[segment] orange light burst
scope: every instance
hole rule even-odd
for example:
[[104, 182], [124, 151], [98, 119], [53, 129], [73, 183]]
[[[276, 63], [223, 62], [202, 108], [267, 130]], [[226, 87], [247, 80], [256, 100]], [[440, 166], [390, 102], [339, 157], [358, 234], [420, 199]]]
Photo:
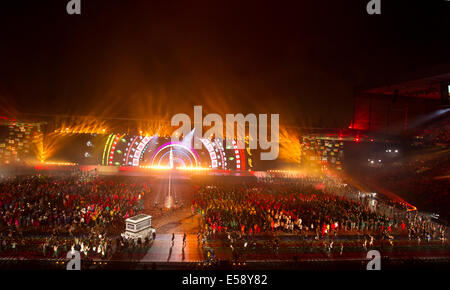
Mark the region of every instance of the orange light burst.
[[68, 142], [65, 138], [61, 138], [60, 134], [56, 133], [51, 133], [49, 134], [43, 134], [38, 140], [33, 148], [33, 150], [37, 160], [38, 160], [42, 163], [47, 161], [56, 151], [62, 148], [64, 144]]
[[174, 167], [158, 165], [154, 166], [147, 166], [143, 165], [145, 166], [139, 166], [139, 168], [157, 170], [174, 170], [193, 171], [206, 171], [211, 170], [211, 168], [203, 167]]
[[173, 132], [176, 129], [170, 126], [170, 119], [168, 120], [162, 119], [159, 119], [155, 120], [138, 120], [136, 121], [139, 134], [142, 136], [151, 136], [155, 135], [162, 136], [170, 136]]
[[175, 169], [179, 170], [192, 171], [207, 171], [211, 169], [212, 168], [204, 167], [178, 167]]
[[109, 132], [106, 120], [99, 120], [92, 117], [78, 117], [76, 118], [72, 118], [69, 120], [63, 120], [58, 127], [53, 133], [66, 134], [108, 134]]
[[286, 128], [280, 127], [280, 145], [279, 158], [291, 163], [300, 164], [301, 158], [301, 151], [300, 136], [298, 132], [289, 132]]
[[77, 163], [65, 162], [41, 162], [42, 165], [48, 165], [65, 166], [74, 166], [78, 165]]

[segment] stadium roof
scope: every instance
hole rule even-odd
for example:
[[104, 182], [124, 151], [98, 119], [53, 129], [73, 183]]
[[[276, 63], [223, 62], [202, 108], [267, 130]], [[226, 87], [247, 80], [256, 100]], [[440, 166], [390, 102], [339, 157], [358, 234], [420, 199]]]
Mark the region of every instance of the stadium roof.
[[381, 76], [382, 80], [378, 80], [376, 85], [372, 85], [366, 86], [358, 90], [361, 94], [368, 94], [392, 96], [398, 91], [398, 95], [417, 98], [439, 99], [441, 98], [440, 85], [443, 83], [450, 83], [450, 63], [446, 63], [429, 68], [417, 71], [413, 71], [402, 74], [402, 76]]

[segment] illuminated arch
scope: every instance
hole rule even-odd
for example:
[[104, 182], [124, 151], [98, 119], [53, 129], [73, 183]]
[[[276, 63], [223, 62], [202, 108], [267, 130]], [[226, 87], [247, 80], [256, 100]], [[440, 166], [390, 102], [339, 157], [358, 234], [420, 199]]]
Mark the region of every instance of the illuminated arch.
[[[160, 160], [165, 156], [160, 154], [165, 150], [171, 148], [173, 148], [177, 150], [182, 149], [188, 152], [189, 153], [188, 157], [190, 156], [194, 162], [191, 161], [191, 164], [195, 167], [199, 167], [200, 161], [199, 155], [197, 153], [195, 149], [191, 148], [180, 142], [169, 142], [160, 146], [154, 153], [152, 157], [151, 165], [155, 167], [155, 161], [158, 160], [158, 165], [160, 164]], [[159, 154], [161, 157], [158, 158]], [[189, 160], [191, 160], [190, 157]]]
[[135, 136], [132, 141], [132, 142], [129, 143], [127, 152], [125, 160], [125, 166], [128, 166], [129, 164], [129, 162], [130, 154], [135, 143], [140, 136]]
[[147, 145], [154, 137], [154, 136], [149, 137], [148, 135], [141, 140], [137, 146], [135, 151], [132, 157], [132, 165], [135, 166], [139, 166], [139, 164], [141, 157], [144, 153], [145, 150], [144, 149]]
[[113, 134], [109, 135], [108, 139], [105, 145], [102, 160], [102, 164], [105, 165], [113, 165], [113, 161], [115, 152], [116, 146], [120, 139], [125, 135], [116, 134]]
[[245, 170], [245, 153], [243, 149], [239, 149], [238, 143], [237, 142], [241, 143], [241, 141], [235, 141], [233, 138], [232, 142], [234, 150], [236, 161], [236, 169], [239, 170]]
[[[225, 153], [223, 147], [220, 142], [216, 139], [213, 140], [216, 142], [211, 142], [210, 140], [205, 138], [200, 138], [201, 141], [207, 150], [209, 154], [211, 162], [211, 168], [216, 169], [219, 167], [219, 163], [220, 161], [220, 166], [222, 169], [226, 169], [226, 158]], [[218, 153], [216, 153], [215, 148], [217, 149]]]
[[[173, 157], [175, 158], [176, 162], [181, 163], [182, 163], [183, 167], [195, 167], [190, 158], [188, 154], [185, 150], [182, 150], [176, 149], [174, 152], [184, 155], [190, 163], [190, 166], [187, 166], [185, 161], [182, 158], [178, 158], [177, 156]], [[158, 166], [161, 166], [161, 162], [165, 157], [168, 154], [170, 154], [170, 151], [166, 151], [161, 157], [158, 162]]]

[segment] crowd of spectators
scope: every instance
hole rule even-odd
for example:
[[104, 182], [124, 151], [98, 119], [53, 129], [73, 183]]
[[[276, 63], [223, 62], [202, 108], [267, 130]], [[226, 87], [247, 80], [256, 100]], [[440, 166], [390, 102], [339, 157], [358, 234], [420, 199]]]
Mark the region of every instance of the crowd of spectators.
[[450, 157], [446, 154], [439, 154], [431, 158], [429, 155], [417, 154], [412, 156], [400, 166], [385, 169], [381, 171], [375, 176], [374, 180], [388, 190], [397, 194], [420, 209], [432, 213], [437, 213], [443, 222], [450, 222], [450, 213], [447, 205], [450, 204], [450, 198], [448, 189], [450, 188], [450, 179], [448, 178], [450, 171]]
[[445, 239], [445, 228], [419, 215], [410, 213], [405, 210], [385, 211], [389, 206], [380, 203], [370, 196], [362, 198], [356, 190], [345, 184], [337, 185], [326, 180], [318, 180], [306, 178], [296, 182], [284, 183], [262, 183], [231, 185], [208, 185], [198, 189], [193, 202], [193, 209], [203, 216], [203, 222], [202, 235], [209, 237], [217, 237], [224, 236], [231, 240], [235, 237], [275, 234], [290, 234], [317, 239], [332, 239], [342, 235], [368, 235], [372, 237], [394, 239], [394, 235], [417, 239], [440, 240]]
[[444, 146], [445, 147], [450, 145], [450, 118], [446, 117], [441, 120], [436, 121], [429, 124], [420, 130], [415, 135], [415, 139], [412, 145], [416, 147], [434, 147], [438, 146], [440, 147]]
[[48, 177], [40, 175], [10, 178], [0, 183], [0, 256], [13, 253], [26, 256], [63, 257], [71, 249], [76, 249], [80, 251], [83, 257], [96, 258], [107, 258], [115, 249], [127, 246], [127, 242], [123, 240], [114, 238], [124, 229], [124, 219], [143, 212], [143, 198], [150, 190], [148, 183], [139, 183], [132, 180], [116, 177], [88, 177], [80, 175], [71, 176]]

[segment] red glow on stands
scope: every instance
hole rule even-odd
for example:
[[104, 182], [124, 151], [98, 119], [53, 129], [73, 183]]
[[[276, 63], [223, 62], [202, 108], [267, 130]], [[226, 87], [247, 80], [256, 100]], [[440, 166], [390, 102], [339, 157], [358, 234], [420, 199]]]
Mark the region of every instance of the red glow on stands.
[[321, 183], [320, 184], [316, 184], [315, 187], [317, 190], [325, 190], [326, 186], [325, 188], [325, 184]]
[[241, 170], [245, 170], [245, 165], [246, 167], [245, 160], [245, 153], [244, 149], [239, 149], [240, 151], [240, 156], [243, 156], [243, 158], [241, 158]]
[[15, 122], [16, 121], [15, 118], [9, 118], [4, 116], [0, 116], [0, 120], [1, 119], [8, 121]]

